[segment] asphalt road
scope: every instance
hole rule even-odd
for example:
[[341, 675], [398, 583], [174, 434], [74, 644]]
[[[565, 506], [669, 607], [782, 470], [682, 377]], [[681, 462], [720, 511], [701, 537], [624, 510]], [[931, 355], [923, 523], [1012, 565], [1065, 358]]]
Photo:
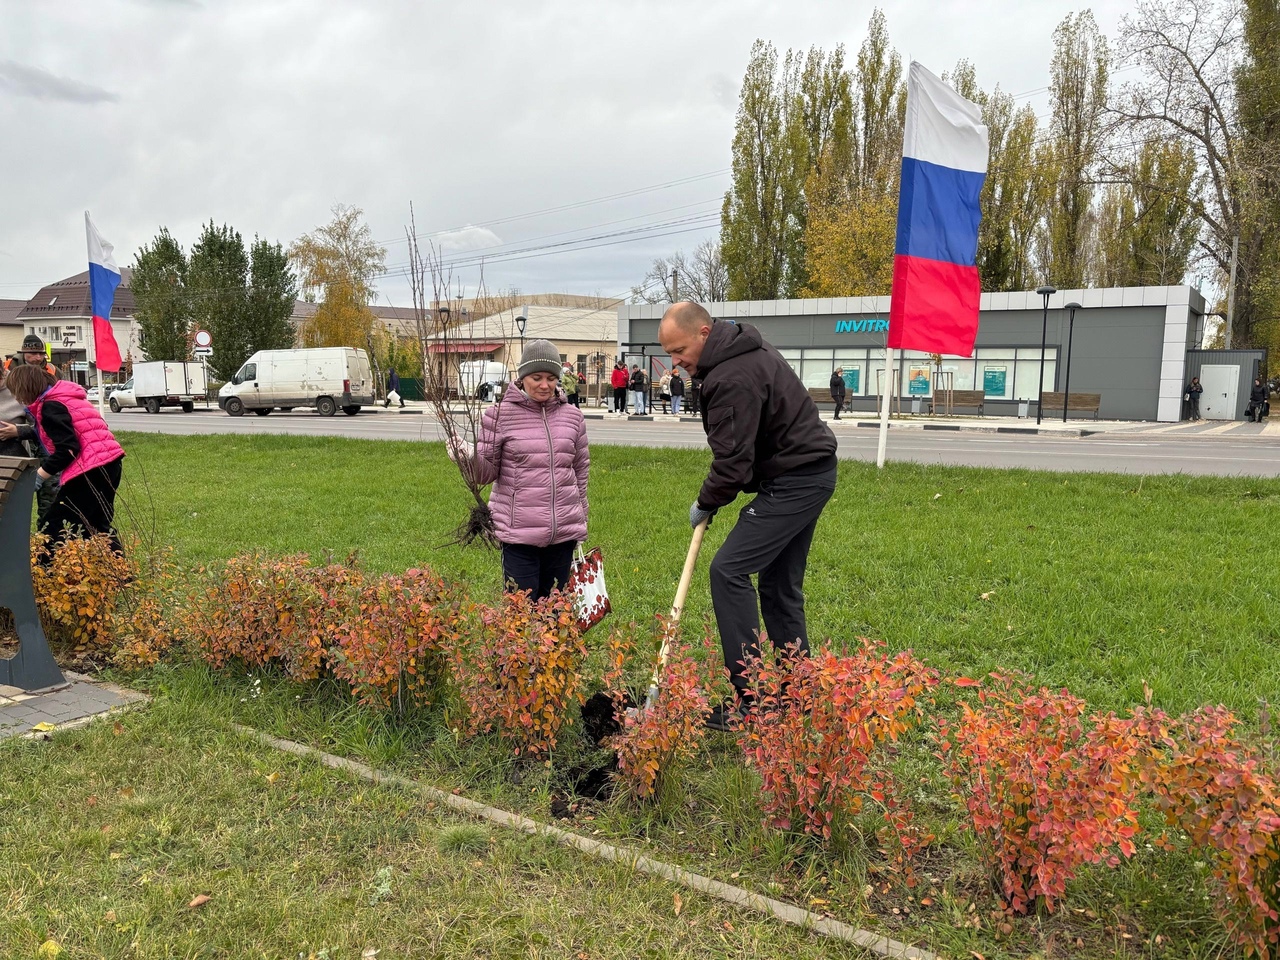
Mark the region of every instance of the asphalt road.
[[[1280, 476], [1280, 423], [1261, 425], [1243, 423], [1197, 431], [1197, 425], [1134, 427], [1132, 432], [1118, 431], [1079, 437], [890, 429], [888, 459], [928, 464], [1141, 474], [1178, 473], [1231, 476]], [[156, 415], [130, 410], [107, 416], [113, 430], [191, 435], [256, 433], [430, 441], [442, 439], [439, 429], [429, 414], [370, 413], [323, 418], [310, 411], [232, 418], [216, 409], [186, 414], [167, 409]], [[656, 447], [706, 447], [702, 431], [697, 423], [630, 422], [587, 418], [589, 437], [595, 443]], [[875, 461], [877, 430], [838, 425], [839, 455], [844, 458]]]

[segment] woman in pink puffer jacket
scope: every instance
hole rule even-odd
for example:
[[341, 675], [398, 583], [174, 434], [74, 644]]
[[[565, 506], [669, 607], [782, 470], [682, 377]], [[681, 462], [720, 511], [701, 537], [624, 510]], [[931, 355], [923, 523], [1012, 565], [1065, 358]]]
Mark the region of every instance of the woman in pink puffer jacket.
[[502, 549], [504, 579], [509, 589], [530, 591], [534, 599], [544, 598], [567, 581], [576, 545], [586, 537], [588, 508], [587, 493], [589, 454], [584, 417], [558, 386], [562, 365], [557, 347], [546, 340], [534, 340], [524, 349], [516, 377], [499, 402], [488, 409], [483, 417], [473, 462], [475, 480], [493, 484], [488, 504]]

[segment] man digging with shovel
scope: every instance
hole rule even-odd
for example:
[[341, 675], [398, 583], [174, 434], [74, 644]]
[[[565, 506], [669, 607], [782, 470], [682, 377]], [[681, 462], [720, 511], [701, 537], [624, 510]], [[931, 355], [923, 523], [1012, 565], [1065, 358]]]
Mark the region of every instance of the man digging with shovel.
[[[775, 648], [795, 648], [800, 655], [808, 655], [803, 588], [807, 558], [818, 519], [836, 486], [836, 440], [799, 378], [753, 326], [712, 319], [705, 309], [694, 302], [673, 303], [662, 318], [657, 338], [673, 362], [701, 380], [701, 417], [714, 460], [689, 514], [694, 529], [743, 492], [757, 494], [745, 507], [710, 565], [710, 589], [726, 665], [736, 697], [714, 709], [706, 721], [709, 728], [728, 731], [753, 703], [744, 672], [744, 660], [759, 653], [760, 617]], [[750, 579], [758, 574], [759, 598]]]

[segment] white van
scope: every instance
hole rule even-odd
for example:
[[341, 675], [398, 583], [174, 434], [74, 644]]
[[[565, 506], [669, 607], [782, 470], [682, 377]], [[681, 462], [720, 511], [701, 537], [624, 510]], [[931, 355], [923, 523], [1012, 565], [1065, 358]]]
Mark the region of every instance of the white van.
[[363, 349], [343, 347], [259, 351], [252, 355], [228, 383], [219, 389], [218, 406], [232, 416], [241, 416], [247, 409], [264, 416], [276, 408], [286, 412], [298, 407], [313, 407], [321, 416], [333, 416], [339, 408], [347, 415], [354, 416], [362, 406], [374, 404], [374, 387], [370, 363], [367, 354]]
[[477, 361], [463, 361], [459, 365], [459, 393], [463, 396], [483, 400], [491, 400], [499, 398], [506, 385], [510, 380], [510, 372], [504, 364], [494, 361]]

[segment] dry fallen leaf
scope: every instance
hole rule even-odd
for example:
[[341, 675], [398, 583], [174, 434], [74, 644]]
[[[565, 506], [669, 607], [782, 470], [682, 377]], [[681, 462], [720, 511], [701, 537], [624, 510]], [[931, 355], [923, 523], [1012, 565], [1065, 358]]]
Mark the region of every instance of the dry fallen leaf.
[[673, 896], [673, 907], [675, 916], [679, 916], [683, 907], [683, 902], [679, 893], [675, 893]]
[[275, 784], [279, 779], [281, 775], [277, 772], [273, 772], [265, 777], [268, 784]]
[[732, 879], [737, 879], [741, 876], [740, 871], [736, 871], [730, 874]]
[[41, 960], [55, 960], [64, 952], [56, 941], [50, 939], [41, 944], [37, 952], [37, 957]]
[[115, 721], [113, 728], [113, 734], [117, 736], [121, 735], [123, 731], [123, 724], [119, 721]]
[[371, 960], [374, 958], [380, 953], [379, 949], [372, 947], [368, 947], [362, 952], [361, 956], [362, 960]]
[[202, 894], [198, 894], [189, 903], [189, 908], [198, 908], [209, 902], [211, 898], [209, 896]]
[[993, 590], [992, 592], [985, 592], [980, 595], [980, 599], [985, 601], [990, 599], [993, 594]]
[[726, 920], [721, 923], [724, 929], [730, 932], [734, 932], [735, 930], [734, 926], [732, 925], [730, 921]]
[[134, 795], [134, 789], [130, 787], [127, 787], [120, 790], [119, 794], [122, 798], [127, 799], [131, 799]]
[[934, 500], [940, 499], [942, 497], [942, 493], [935, 493], [933, 497]]
[[[56, 726], [54, 724], [46, 722], [41, 722], [36, 724], [31, 728], [33, 732], [47, 732], [55, 730]], [[46, 945], [54, 942], [52, 941], [46, 941]], [[60, 950], [56, 943], [54, 943], [54, 947]], [[43, 944], [40, 950], [44, 949]]]
[[86, 805], [90, 807], [94, 807], [98, 804], [98, 799], [95, 795], [91, 795], [86, 798]]
[[117, 919], [116, 911], [112, 910], [109, 910], [104, 914], [103, 921], [109, 923], [115, 923]]

